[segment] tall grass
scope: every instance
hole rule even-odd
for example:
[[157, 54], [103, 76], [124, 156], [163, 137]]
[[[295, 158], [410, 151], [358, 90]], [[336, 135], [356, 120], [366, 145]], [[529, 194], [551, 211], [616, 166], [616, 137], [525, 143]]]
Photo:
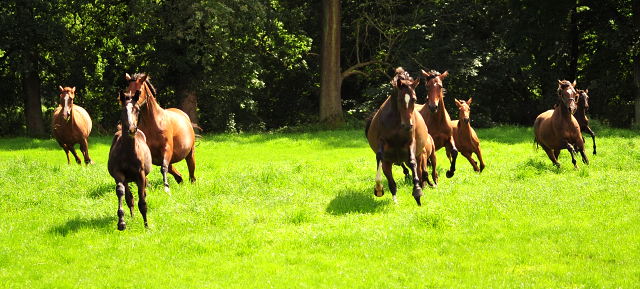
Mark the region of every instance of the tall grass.
[[[398, 167], [393, 170], [399, 185], [397, 206], [388, 193], [380, 199], [373, 196], [376, 157], [367, 144], [362, 130], [282, 134], [206, 135], [196, 148], [198, 183], [179, 185], [170, 177], [171, 195], [164, 193], [159, 169], [155, 166], [149, 177], [151, 187], [147, 190], [149, 229], [145, 229], [137, 208], [135, 218], [126, 215], [127, 231], [117, 231], [115, 185], [106, 168], [111, 137], [90, 137], [90, 154], [95, 166], [67, 165], [64, 153], [55, 141], [22, 138], [0, 139], [0, 287], [165, 287], [274, 288], [325, 287], [337, 288], [512, 287], [634, 287], [640, 286], [640, 137], [635, 131], [607, 129], [597, 131], [598, 156], [591, 155], [591, 141], [587, 138], [587, 150], [591, 163], [574, 170], [566, 150], [558, 158], [563, 167], [555, 168], [542, 150], [535, 150], [532, 128], [506, 126], [477, 130], [487, 167], [478, 175], [464, 157], [459, 158], [455, 177], [447, 179], [444, 174], [449, 165], [443, 150], [438, 152], [439, 187], [424, 189], [423, 206], [417, 207]], [[184, 161], [176, 166], [184, 176], [188, 172]]]

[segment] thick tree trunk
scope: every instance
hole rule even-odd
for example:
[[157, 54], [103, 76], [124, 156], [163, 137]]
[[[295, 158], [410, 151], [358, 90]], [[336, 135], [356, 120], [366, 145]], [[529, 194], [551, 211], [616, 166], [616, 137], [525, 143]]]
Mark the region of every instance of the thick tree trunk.
[[[640, 51], [636, 48], [635, 54], [632, 59], [633, 63], [634, 72], [634, 80], [635, 88], [634, 92], [635, 116], [635, 123], [640, 126]], [[632, 5], [633, 21], [635, 30], [635, 34], [636, 40], [639, 35], [640, 27], [640, 0], [633, 0]]]
[[571, 18], [571, 58], [569, 76], [570, 81], [577, 80], [577, 69], [579, 53], [579, 37], [577, 7], [574, 7], [572, 11]]
[[33, 71], [23, 75], [22, 80], [24, 95], [26, 126], [28, 135], [41, 137], [45, 134], [41, 100], [40, 95], [40, 79], [37, 71]]
[[198, 124], [197, 105], [197, 100], [196, 93], [194, 90], [186, 89], [182, 92], [185, 97], [181, 105], [181, 109], [188, 115], [192, 123], [197, 124]]
[[335, 127], [339, 126], [344, 122], [341, 101], [341, 87], [342, 77], [340, 67], [340, 0], [322, 0], [322, 30], [321, 53], [320, 76], [320, 121]]

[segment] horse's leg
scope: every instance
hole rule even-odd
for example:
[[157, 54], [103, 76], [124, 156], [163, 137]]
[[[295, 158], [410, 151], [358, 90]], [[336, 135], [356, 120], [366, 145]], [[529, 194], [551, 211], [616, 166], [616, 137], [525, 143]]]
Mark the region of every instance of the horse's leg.
[[84, 160], [85, 164], [94, 164], [94, 162], [90, 159], [88, 151], [88, 143], [87, 139], [84, 139], [80, 144], [80, 149], [83, 155]]
[[166, 147], [169, 145], [165, 146], [161, 152], [163, 158], [161, 168], [161, 173], [163, 177], [164, 186], [165, 188], [165, 192], [170, 193], [169, 185], [168, 182], [167, 177], [167, 173], [169, 169], [171, 157], [172, 152], [170, 148], [171, 147]]
[[449, 142], [445, 143], [445, 147], [447, 151], [447, 152], [451, 154], [451, 164], [450, 168], [446, 173], [447, 178], [449, 178], [453, 177], [455, 172], [456, 168], [455, 168], [458, 151], [456, 147], [455, 148], [455, 143], [452, 136], [451, 135]]
[[479, 166], [478, 168], [476, 161], [472, 158], [472, 153], [470, 152], [463, 152], [465, 153], [461, 153], [464, 157], [468, 159], [468, 160], [472, 166], [475, 172], [480, 172]]
[[195, 149], [193, 146], [190, 152], [186, 157], [185, 160], [186, 161], [189, 172], [189, 178], [191, 183], [192, 183], [196, 182], [195, 171], [195, 165], [196, 167], [195, 160]]
[[557, 155], [559, 154], [559, 150], [554, 151], [547, 147], [543, 145], [541, 145], [554, 165], [560, 168], [560, 164], [557, 160]]
[[568, 143], [569, 142], [563, 139], [560, 139], [560, 142], [561, 146], [568, 150], [571, 156], [573, 165], [574, 165], [574, 168], [578, 168], [577, 164], [577, 160], [575, 158], [575, 151], [572, 145]]
[[581, 155], [583, 163], [587, 164], [588, 166], [589, 162], [586, 155], [586, 151], [585, 147], [584, 142], [581, 144], [579, 143], [575, 144], [576, 149]]
[[405, 175], [405, 179], [407, 182], [411, 182], [412, 181], [412, 177], [410, 176], [410, 172], [408, 168], [406, 167], [404, 163], [401, 163], [402, 171], [403, 169], [403, 174]]
[[148, 228], [147, 214], [146, 191], [146, 177], [144, 171], [143, 173], [142, 171], [140, 176], [136, 182], [138, 189], [138, 207], [141, 214], [143, 218], [145, 226], [145, 228]]
[[183, 179], [181, 175], [177, 170], [173, 164], [169, 164], [168, 172], [173, 176], [178, 184], [181, 184], [183, 181]]
[[392, 165], [394, 165], [390, 162], [383, 161], [382, 164], [382, 170], [384, 174], [388, 181], [389, 190], [391, 191], [393, 198], [394, 202], [397, 203], [397, 199], [396, 195], [397, 189], [396, 183], [393, 177], [392, 170]]
[[596, 155], [596, 147], [595, 138], [595, 134], [588, 126], [587, 128], [587, 132], [591, 135], [593, 142], [593, 154]]
[[116, 180], [116, 194], [118, 198], [118, 209], [117, 214], [119, 219], [118, 224], [118, 230], [122, 231], [126, 229], [126, 224], [124, 220], [124, 215], [123, 204], [122, 200], [125, 194], [126, 188], [124, 183], [123, 185], [123, 180]]
[[384, 189], [381, 182], [381, 178], [382, 164], [384, 156], [384, 144], [383, 142], [380, 138], [378, 141], [379, 146], [376, 155], [377, 172], [376, 174], [375, 181], [376, 183], [374, 187], [374, 195], [378, 197], [382, 197], [384, 194]]
[[483, 162], [480, 146], [479, 148], [478, 146], [477, 151], [475, 151], [476, 156], [478, 157], [478, 161], [480, 162], [480, 173], [482, 172], [485, 167], [484, 160]]
[[79, 157], [76, 152], [73, 143], [71, 146], [67, 145], [68, 148], [71, 152], [75, 158], [77, 164], [81, 164], [82, 162], [80, 158]]
[[431, 163], [432, 171], [432, 178], [434, 182], [434, 185], [437, 186], [438, 175], [436, 169], [436, 155], [435, 151], [430, 155], [429, 159]]
[[127, 184], [125, 187], [125, 200], [130, 210], [131, 217], [133, 218], [134, 216], [134, 201], [133, 196], [131, 192], [130, 188]]
[[[415, 141], [414, 139], [408, 147], [409, 157], [407, 163], [412, 172], [413, 184], [414, 185], [412, 194], [414, 198], [419, 206], [421, 205], [420, 197], [423, 195], [421, 187], [420, 177], [419, 173], [418, 164], [415, 153]], [[421, 153], [420, 156], [421, 158]]]

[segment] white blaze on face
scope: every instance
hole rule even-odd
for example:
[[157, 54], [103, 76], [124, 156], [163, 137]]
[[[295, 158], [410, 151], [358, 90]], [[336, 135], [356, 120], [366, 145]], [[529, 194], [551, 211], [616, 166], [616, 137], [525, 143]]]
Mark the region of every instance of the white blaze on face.
[[128, 103], [126, 106], [127, 111], [128, 125], [129, 126], [131, 126], [133, 124], [133, 120], [132, 111], [133, 105], [132, 103]]
[[406, 107], [408, 108], [411, 97], [409, 94], [405, 94], [405, 99]]

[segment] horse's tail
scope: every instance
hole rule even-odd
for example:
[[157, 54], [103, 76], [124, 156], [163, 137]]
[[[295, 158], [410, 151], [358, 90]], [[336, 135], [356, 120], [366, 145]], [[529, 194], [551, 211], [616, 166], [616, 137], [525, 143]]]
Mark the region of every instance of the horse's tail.
[[191, 123], [192, 129], [194, 130], [196, 141], [197, 139], [197, 144], [194, 145], [197, 146], [198, 146], [201, 140], [205, 139], [199, 134], [195, 133], [196, 128], [197, 129], [201, 131], [200, 132], [201, 134], [204, 130], [196, 124], [195, 123]]
[[368, 137], [368, 132], [373, 119], [377, 112], [377, 110], [374, 112], [369, 116], [365, 119], [365, 137]]
[[534, 149], [536, 152], [539, 148], [539, 140], [538, 142], [537, 137], [534, 137], [533, 143], [534, 145]]

